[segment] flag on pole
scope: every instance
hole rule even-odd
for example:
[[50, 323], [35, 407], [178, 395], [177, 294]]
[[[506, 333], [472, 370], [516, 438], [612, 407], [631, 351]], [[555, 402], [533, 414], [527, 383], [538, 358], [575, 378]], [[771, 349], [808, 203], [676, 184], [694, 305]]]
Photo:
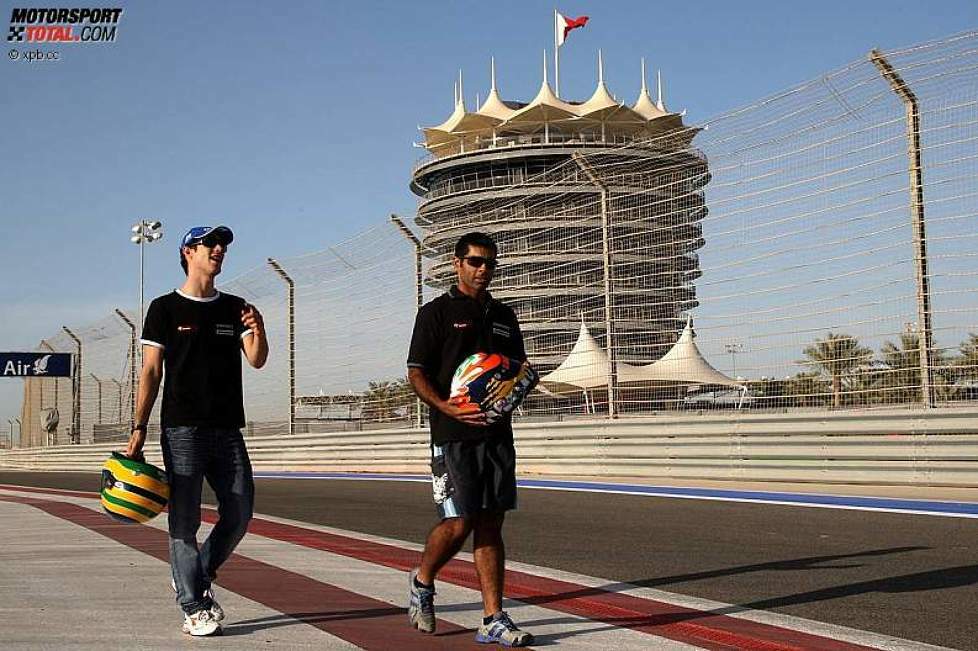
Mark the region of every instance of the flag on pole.
[[585, 26], [589, 19], [588, 15], [575, 18], [568, 18], [556, 11], [555, 32], [555, 40], [557, 47], [563, 45], [569, 33], [574, 29]]

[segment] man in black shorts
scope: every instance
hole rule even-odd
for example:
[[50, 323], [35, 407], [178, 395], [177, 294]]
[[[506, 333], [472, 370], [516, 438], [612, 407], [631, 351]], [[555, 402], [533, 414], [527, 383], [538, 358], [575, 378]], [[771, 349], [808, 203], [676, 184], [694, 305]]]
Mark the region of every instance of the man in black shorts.
[[505, 555], [502, 531], [505, 511], [516, 508], [515, 452], [510, 418], [488, 425], [485, 414], [465, 412], [448, 401], [452, 378], [459, 363], [476, 352], [499, 353], [522, 362], [527, 359], [517, 318], [512, 309], [492, 298], [487, 290], [496, 267], [497, 245], [484, 233], [468, 233], [457, 242], [453, 263], [458, 282], [447, 293], [424, 305], [417, 314], [408, 359], [408, 377], [417, 395], [430, 406], [433, 490], [440, 521], [428, 536], [420, 567], [410, 572], [409, 622], [424, 633], [435, 632], [434, 581], [440, 569], [460, 550], [470, 532], [474, 534], [474, 557], [484, 605], [484, 616], [476, 641], [522, 647], [533, 642], [532, 635], [519, 629], [502, 609]]
[[[244, 536], [253, 511], [254, 485], [251, 464], [241, 432], [244, 423], [241, 368], [241, 353], [257, 369], [265, 364], [269, 350], [261, 316], [257, 309], [238, 297], [217, 291], [213, 283], [234, 236], [230, 228], [202, 226], [190, 229], [180, 243], [180, 261], [187, 278], [181, 288], [155, 299], [149, 306], [142, 331], [143, 359], [134, 423], [126, 454], [134, 459], [142, 456], [146, 427], [165, 370], [161, 416], [161, 445], [171, 492], [168, 505], [169, 544], [172, 584], [184, 615], [183, 632], [196, 636], [219, 634], [224, 612], [215, 600], [211, 585], [219, 568]], [[202, 482], [205, 477], [218, 499], [219, 520], [202, 546], [198, 548], [196, 535], [199, 528]]]

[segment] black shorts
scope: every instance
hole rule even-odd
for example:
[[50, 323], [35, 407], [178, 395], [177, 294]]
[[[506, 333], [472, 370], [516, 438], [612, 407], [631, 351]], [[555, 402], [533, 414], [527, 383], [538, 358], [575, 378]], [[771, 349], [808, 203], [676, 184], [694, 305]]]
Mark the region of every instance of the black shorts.
[[481, 440], [452, 441], [439, 445], [432, 445], [432, 459], [431, 463], [434, 499], [440, 519], [469, 516], [484, 510], [499, 512], [516, 509], [515, 451], [512, 440], [495, 437]]

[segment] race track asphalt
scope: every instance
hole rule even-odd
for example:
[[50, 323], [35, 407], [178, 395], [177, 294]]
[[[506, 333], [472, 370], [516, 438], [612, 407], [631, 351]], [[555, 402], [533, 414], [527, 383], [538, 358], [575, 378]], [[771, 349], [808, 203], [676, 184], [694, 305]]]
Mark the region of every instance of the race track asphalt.
[[[506, 526], [507, 557], [524, 562], [749, 607], [960, 649], [978, 649], [978, 519], [642, 496], [521, 489], [519, 510], [509, 515]], [[419, 543], [436, 520], [426, 483], [388, 481], [258, 479], [255, 512]], [[35, 473], [0, 471], [0, 483], [97, 491], [99, 476], [86, 473]]]

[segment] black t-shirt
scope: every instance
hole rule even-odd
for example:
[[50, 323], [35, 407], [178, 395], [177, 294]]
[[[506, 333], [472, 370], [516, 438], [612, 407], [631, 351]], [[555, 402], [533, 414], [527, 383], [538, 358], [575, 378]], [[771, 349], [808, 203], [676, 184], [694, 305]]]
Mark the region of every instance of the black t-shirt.
[[[459, 364], [475, 352], [499, 353], [520, 361], [526, 361], [524, 344], [517, 318], [513, 310], [490, 296], [485, 304], [467, 296], [453, 286], [450, 291], [424, 305], [417, 314], [408, 358], [408, 366], [422, 369], [442, 399], [449, 398], [452, 379]], [[470, 426], [445, 415], [432, 408], [430, 416], [432, 442], [437, 445], [454, 440], [474, 440], [496, 435], [512, 438], [512, 426], [508, 417], [486, 427]]]
[[202, 298], [188, 296], [177, 290], [153, 300], [147, 311], [141, 340], [143, 344], [162, 348], [164, 364], [163, 397], [161, 407], [162, 427], [193, 426], [239, 428], [245, 425], [242, 390], [240, 339], [251, 334], [240, 319], [245, 302], [242, 298], [218, 292], [214, 297]]

